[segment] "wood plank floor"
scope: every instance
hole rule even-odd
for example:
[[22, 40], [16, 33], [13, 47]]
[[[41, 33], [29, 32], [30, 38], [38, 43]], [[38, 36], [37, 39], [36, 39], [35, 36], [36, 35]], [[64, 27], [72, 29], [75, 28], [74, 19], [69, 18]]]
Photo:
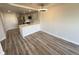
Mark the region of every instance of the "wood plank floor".
[[64, 40], [50, 35], [41, 31], [35, 33], [31, 35], [24, 37], [27, 39], [23, 39], [20, 34], [18, 30], [14, 29], [16, 30], [11, 30], [7, 32], [7, 39], [5, 39], [5, 40], [1, 42], [3, 49], [4, 50], [6, 55], [79, 55], [79, 46], [72, 43], [68, 42]]

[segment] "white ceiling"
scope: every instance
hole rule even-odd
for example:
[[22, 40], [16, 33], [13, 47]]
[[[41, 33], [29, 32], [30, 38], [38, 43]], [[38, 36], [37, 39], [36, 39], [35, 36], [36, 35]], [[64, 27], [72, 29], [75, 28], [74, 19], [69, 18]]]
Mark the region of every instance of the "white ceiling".
[[[13, 6], [6, 3], [0, 3], [0, 10], [5, 11], [3, 12], [8, 12], [8, 10], [11, 10], [11, 12], [23, 13], [26, 12], [26, 13], [29, 12], [30, 9], [22, 8], [17, 6]], [[31, 11], [36, 11], [34, 10], [33, 10]]]
[[[40, 6], [41, 3], [17, 3], [20, 5], [32, 7], [38, 9], [42, 6]], [[43, 3], [45, 6], [43, 7], [47, 8], [48, 6], [55, 5], [54, 3]]]
[[[11, 12], [23, 13], [26, 12], [26, 13], [30, 11], [28, 10], [32, 10], [32, 12], [35, 11], [40, 8], [40, 7], [39, 3], [20, 3], [12, 4], [4, 3], [0, 3], [0, 10], [7, 12], [9, 10], [11, 10]], [[50, 4], [45, 3], [45, 8], [48, 8], [49, 6], [56, 5], [54, 4], [48, 3]]]

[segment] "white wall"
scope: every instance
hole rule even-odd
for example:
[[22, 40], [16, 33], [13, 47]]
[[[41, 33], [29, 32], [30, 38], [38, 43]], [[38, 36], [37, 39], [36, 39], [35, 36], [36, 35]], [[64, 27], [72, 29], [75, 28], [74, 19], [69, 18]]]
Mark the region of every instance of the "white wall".
[[0, 41], [1, 41], [6, 38], [5, 35], [4, 29], [3, 26], [1, 19], [1, 15], [0, 18]]
[[53, 6], [48, 9], [48, 12], [45, 12], [41, 13], [41, 19], [40, 17], [41, 21], [41, 24], [42, 30], [55, 35], [65, 38], [67, 41], [75, 42], [73, 43], [79, 44], [79, 4], [64, 4], [62, 5], [54, 6], [53, 8]]
[[32, 14], [33, 23], [34, 22], [38, 24], [40, 23], [39, 16], [38, 17], [38, 12], [36, 12]]
[[8, 13], [4, 12], [3, 16], [4, 14], [4, 18], [3, 21], [6, 32], [8, 30], [10, 30], [16, 28], [18, 25], [17, 26], [18, 22], [17, 18], [16, 13], [12, 13], [11, 11], [10, 13], [6, 12]]

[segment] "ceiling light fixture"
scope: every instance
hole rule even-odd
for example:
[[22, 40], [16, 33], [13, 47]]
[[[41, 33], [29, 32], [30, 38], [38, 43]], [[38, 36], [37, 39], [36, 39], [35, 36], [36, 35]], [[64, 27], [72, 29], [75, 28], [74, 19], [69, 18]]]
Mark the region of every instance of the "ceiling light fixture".
[[40, 3], [40, 5], [39, 3], [40, 9], [37, 10], [40, 11], [46, 12], [48, 9], [44, 7], [46, 6], [44, 3]]
[[44, 11], [44, 12], [48, 10], [49, 9], [43, 9], [45, 8], [41, 9], [38, 9], [38, 11]]
[[28, 10], [30, 12], [33, 10], [30, 10], [32, 9]]
[[11, 12], [11, 10], [8, 10], [8, 12]]

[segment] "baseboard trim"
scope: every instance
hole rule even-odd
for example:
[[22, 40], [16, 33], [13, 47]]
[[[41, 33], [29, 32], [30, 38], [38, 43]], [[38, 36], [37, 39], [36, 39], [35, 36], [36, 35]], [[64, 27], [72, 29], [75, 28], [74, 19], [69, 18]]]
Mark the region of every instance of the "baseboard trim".
[[39, 28], [39, 30], [26, 34], [28, 35], [22, 36], [23, 38], [24, 40], [26, 36], [30, 35], [39, 31], [41, 30]]
[[54, 36], [62, 39], [75, 44], [78, 45], [79, 45], [79, 43], [72, 41], [61, 36], [54, 34], [51, 33], [47, 31], [43, 30], [42, 31]]
[[7, 28], [6, 31], [12, 30], [17, 28], [19, 27], [15, 27], [11, 28]]

